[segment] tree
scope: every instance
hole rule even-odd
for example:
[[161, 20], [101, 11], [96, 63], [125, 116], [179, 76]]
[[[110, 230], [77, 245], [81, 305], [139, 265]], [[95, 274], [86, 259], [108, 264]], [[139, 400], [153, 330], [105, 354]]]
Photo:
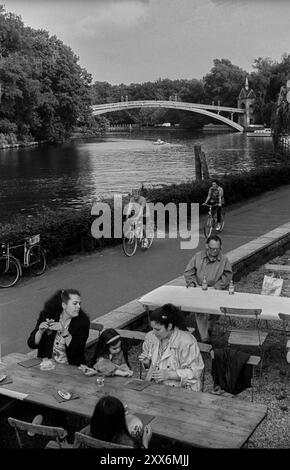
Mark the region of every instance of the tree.
[[91, 98], [89, 86], [91, 81], [91, 76], [78, 65], [78, 58], [69, 47], [65, 45], [55, 36], [50, 37], [48, 32], [25, 27], [20, 17], [10, 13], [6, 13], [3, 7], [0, 7], [0, 46], [2, 54], [0, 61], [0, 80], [3, 92], [0, 110], [0, 121], [6, 120], [17, 125], [17, 134], [23, 138], [34, 138], [39, 140], [60, 141], [69, 137], [79, 119], [84, 122], [89, 119], [91, 112], [90, 108]]
[[220, 101], [221, 105], [224, 106], [236, 107], [237, 103], [237, 99], [241, 89], [244, 84], [247, 73], [239, 67], [232, 64], [230, 60], [226, 59], [214, 59], [214, 65], [209, 73], [203, 78], [206, 97], [208, 101]]

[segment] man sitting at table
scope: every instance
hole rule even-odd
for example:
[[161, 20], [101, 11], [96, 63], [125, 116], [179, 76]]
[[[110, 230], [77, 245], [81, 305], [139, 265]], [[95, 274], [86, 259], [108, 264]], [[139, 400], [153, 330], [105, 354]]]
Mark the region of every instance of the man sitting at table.
[[[222, 242], [219, 236], [213, 235], [206, 240], [206, 245], [205, 250], [196, 253], [189, 262], [185, 270], [184, 275], [187, 287], [194, 287], [201, 286], [204, 280], [206, 280], [207, 285], [216, 289], [227, 289], [232, 278], [232, 267], [227, 257], [221, 253], [222, 246]], [[195, 313], [196, 322], [202, 342], [209, 342], [213, 328], [219, 316], [217, 315], [210, 315], [210, 320], [208, 314]]]

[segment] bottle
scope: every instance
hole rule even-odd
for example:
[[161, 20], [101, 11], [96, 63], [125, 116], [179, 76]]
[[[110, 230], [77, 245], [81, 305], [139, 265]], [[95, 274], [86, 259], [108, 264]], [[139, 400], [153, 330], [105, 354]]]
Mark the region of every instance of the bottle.
[[202, 290], [207, 290], [208, 288], [208, 286], [207, 281], [205, 275], [202, 282]]
[[232, 280], [231, 279], [229, 286], [229, 294], [232, 295], [234, 294], [234, 285]]

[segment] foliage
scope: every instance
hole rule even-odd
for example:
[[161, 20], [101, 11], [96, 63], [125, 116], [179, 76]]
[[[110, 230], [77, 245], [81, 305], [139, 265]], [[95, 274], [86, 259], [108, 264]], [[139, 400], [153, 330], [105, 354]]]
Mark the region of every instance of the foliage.
[[61, 141], [69, 137], [78, 120], [86, 123], [90, 116], [90, 97], [89, 86], [91, 79], [90, 75], [78, 65], [78, 58], [69, 47], [65, 45], [55, 36], [49, 36], [49, 33], [43, 30], [35, 30], [24, 25], [20, 17], [5, 11], [3, 6], [0, 6], [0, 82], [2, 86], [2, 95], [0, 111], [0, 132], [16, 132], [21, 139], [30, 136], [37, 140]]
[[213, 100], [216, 105], [218, 100], [222, 106], [236, 107], [238, 95], [245, 81], [247, 73], [239, 67], [232, 64], [230, 60], [226, 59], [214, 59], [214, 65], [209, 73], [204, 78], [204, 86], [206, 95], [209, 100]]
[[[205, 95], [202, 81], [194, 79], [190, 80], [181, 80], [159, 79], [154, 82], [147, 82], [140, 84], [132, 83], [129, 85], [111, 85], [106, 82], [95, 82], [91, 87], [92, 104], [100, 104], [113, 102], [139, 100], [164, 100], [166, 101], [175, 100], [187, 102], [205, 102]], [[125, 124], [134, 123], [143, 126], [152, 126], [166, 122], [170, 122], [174, 124], [180, 123], [182, 126], [194, 128], [201, 127], [204, 123], [208, 121], [195, 114], [182, 112], [174, 109], [146, 109], [136, 109], [111, 113], [106, 114], [111, 124]]]

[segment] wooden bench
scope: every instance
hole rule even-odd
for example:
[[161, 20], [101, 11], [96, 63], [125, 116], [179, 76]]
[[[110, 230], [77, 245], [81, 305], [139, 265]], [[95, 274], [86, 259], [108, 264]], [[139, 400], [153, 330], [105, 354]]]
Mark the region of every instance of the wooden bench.
[[272, 264], [266, 264], [264, 265], [265, 269], [273, 271], [287, 272], [290, 273], [290, 265], [286, 265]]

